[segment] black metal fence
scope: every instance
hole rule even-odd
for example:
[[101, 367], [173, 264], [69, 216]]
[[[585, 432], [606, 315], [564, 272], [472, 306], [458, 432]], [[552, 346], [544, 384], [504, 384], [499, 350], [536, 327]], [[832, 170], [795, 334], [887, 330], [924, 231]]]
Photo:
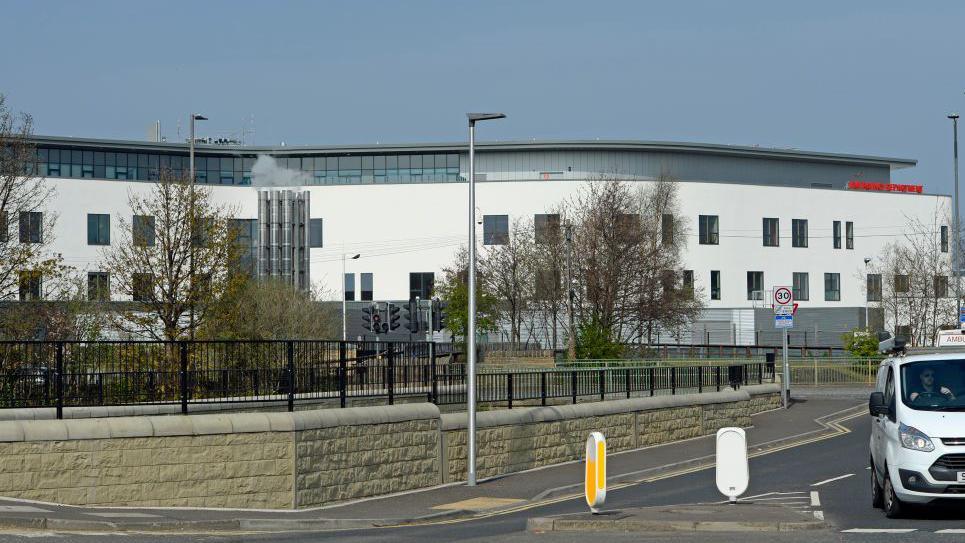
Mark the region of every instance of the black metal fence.
[[[65, 407], [177, 404], [185, 414], [191, 405], [223, 403], [279, 402], [292, 411], [296, 402], [327, 400], [345, 408], [350, 399], [379, 398], [392, 405], [400, 396], [421, 396], [439, 405], [463, 403], [466, 399], [465, 364], [456, 361], [452, 344], [425, 342], [382, 342], [293, 340], [285, 341], [196, 341], [0, 342], [0, 408], [54, 407], [60, 419]], [[587, 397], [608, 397], [710, 389], [739, 384], [774, 382], [773, 364], [761, 363], [730, 366], [583, 369], [530, 372], [479, 373], [477, 387], [479, 402], [505, 403], [510, 409], [514, 403], [570, 398], [574, 402]]]

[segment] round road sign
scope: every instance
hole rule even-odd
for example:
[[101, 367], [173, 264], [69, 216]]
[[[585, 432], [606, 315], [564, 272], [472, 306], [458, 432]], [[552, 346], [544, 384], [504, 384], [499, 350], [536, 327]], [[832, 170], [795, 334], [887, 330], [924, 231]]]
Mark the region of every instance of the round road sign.
[[793, 303], [793, 295], [791, 289], [787, 287], [779, 287], [774, 290], [773, 297], [775, 305], [789, 305]]

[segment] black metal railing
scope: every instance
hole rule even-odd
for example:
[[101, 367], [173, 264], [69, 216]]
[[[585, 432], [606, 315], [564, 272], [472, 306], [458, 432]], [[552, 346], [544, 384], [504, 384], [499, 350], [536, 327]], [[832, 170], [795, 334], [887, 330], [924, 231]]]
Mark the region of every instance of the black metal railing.
[[[466, 390], [465, 366], [451, 344], [427, 342], [394, 342], [290, 340], [284, 341], [196, 341], [0, 342], [0, 408], [54, 408], [59, 419], [66, 407], [178, 404], [182, 413], [199, 404], [267, 402], [285, 404], [292, 411], [297, 402], [326, 401], [344, 407], [354, 399], [373, 398], [392, 404], [400, 397], [420, 397], [440, 405], [465, 402]], [[478, 401], [511, 406], [515, 403], [569, 398], [573, 403], [591, 396], [601, 399], [679, 390], [698, 391], [750, 383], [774, 382], [774, 366], [762, 362], [732, 366], [621, 368], [479, 373], [477, 383]]]

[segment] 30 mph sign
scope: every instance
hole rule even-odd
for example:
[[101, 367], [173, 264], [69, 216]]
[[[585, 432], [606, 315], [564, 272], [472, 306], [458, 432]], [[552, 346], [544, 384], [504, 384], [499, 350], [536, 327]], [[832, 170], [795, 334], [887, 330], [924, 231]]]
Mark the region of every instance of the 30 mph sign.
[[790, 287], [782, 286], [780, 287], [776, 287], [773, 292], [773, 300], [775, 306], [784, 306], [793, 305], [793, 294]]

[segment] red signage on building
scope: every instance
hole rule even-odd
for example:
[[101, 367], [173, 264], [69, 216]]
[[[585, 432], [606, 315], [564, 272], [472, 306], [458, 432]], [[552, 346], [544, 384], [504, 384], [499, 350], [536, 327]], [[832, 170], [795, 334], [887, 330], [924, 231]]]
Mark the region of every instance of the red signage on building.
[[851, 180], [848, 184], [848, 189], [854, 190], [881, 191], [886, 192], [923, 193], [923, 185], [901, 184], [873, 182], [869, 182], [856, 180]]

